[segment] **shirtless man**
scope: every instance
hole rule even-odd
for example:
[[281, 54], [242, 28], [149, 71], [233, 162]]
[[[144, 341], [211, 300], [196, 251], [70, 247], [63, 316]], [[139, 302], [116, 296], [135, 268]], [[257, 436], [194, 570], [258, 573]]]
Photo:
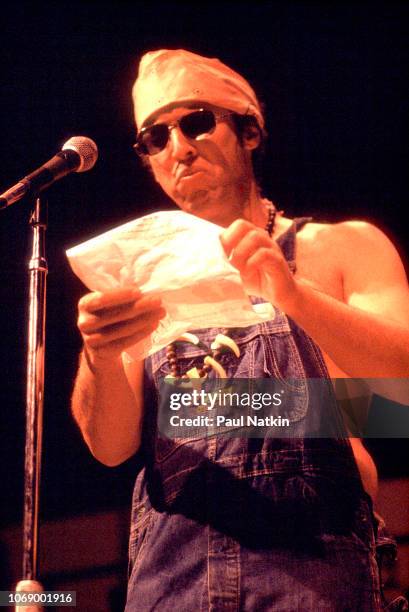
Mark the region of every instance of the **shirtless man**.
[[[147, 54], [142, 61], [134, 92], [139, 149], [149, 164], [155, 179], [181, 209], [225, 228], [221, 236], [222, 245], [231, 262], [239, 271], [248, 294], [260, 296], [283, 312], [320, 347], [330, 378], [397, 378], [407, 376], [409, 371], [409, 292], [403, 266], [393, 245], [379, 229], [367, 223], [352, 221], [335, 224], [305, 223], [296, 236], [296, 273], [292, 273], [278, 243], [294, 222], [277, 213], [272, 239], [265, 231], [270, 205], [261, 198], [253, 173], [252, 156], [262, 141], [264, 122], [258, 101], [247, 82], [223, 64], [182, 50]], [[78, 325], [83, 338], [84, 346], [73, 396], [73, 412], [92, 454], [106, 465], [115, 466], [133, 455], [140, 448], [144, 415], [143, 396], [143, 363], [125, 361], [120, 355], [134, 343], [152, 333], [165, 313], [160, 300], [143, 296], [136, 287], [87, 294], [80, 300]], [[278, 594], [264, 607], [240, 593], [240, 605], [216, 597], [210, 587], [204, 600], [184, 585], [185, 601], [164, 597], [162, 609], [189, 609], [197, 597], [204, 609], [317, 610], [324, 600], [326, 610], [339, 609], [321, 593], [319, 599], [282, 604]], [[376, 493], [376, 468], [359, 438], [350, 441], [364, 488], [373, 498]], [[351, 603], [349, 609], [376, 610], [379, 601], [375, 584], [371, 603]], [[152, 603], [138, 608], [134, 602], [139, 589], [133, 585], [126, 610], [154, 609]], [[211, 127], [204, 125], [209, 116], [189, 118], [194, 113], [209, 112], [214, 121]], [[237, 117], [251, 117], [237, 128]], [[322, 579], [331, 581], [321, 567]], [[294, 584], [287, 583], [287, 591], [294, 591]], [[341, 595], [334, 587], [334, 601]], [[138, 596], [147, 594], [144, 585]]]

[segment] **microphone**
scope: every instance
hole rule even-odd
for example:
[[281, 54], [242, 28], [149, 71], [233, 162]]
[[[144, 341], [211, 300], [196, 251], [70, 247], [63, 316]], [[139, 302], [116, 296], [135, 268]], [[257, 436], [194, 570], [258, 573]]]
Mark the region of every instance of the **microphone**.
[[0, 210], [8, 206], [19, 200], [29, 193], [36, 194], [47, 188], [53, 183], [63, 177], [72, 172], [84, 172], [90, 170], [96, 163], [98, 156], [98, 150], [97, 146], [93, 140], [87, 137], [81, 136], [74, 136], [67, 141], [63, 146], [61, 151], [40, 167], [22, 179], [17, 183], [0, 195]]

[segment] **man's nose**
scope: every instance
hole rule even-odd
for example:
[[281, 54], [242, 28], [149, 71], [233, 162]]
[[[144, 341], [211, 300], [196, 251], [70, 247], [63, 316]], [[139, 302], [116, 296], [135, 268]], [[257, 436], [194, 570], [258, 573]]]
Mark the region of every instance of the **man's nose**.
[[171, 150], [172, 154], [178, 161], [182, 161], [188, 158], [196, 157], [197, 152], [192, 140], [187, 138], [183, 133], [179, 126], [175, 125], [170, 128], [170, 138]]

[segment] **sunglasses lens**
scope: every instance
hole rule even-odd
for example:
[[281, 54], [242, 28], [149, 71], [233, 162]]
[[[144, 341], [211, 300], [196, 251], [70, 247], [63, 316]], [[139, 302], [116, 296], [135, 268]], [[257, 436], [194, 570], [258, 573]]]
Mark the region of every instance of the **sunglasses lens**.
[[[204, 134], [210, 133], [216, 128], [216, 119], [213, 111], [203, 110], [196, 110], [184, 116], [179, 120], [178, 124], [186, 138], [194, 139]], [[140, 153], [147, 155], [155, 155], [164, 149], [168, 143], [170, 129], [168, 125], [159, 123], [144, 129], [142, 129], [138, 137], [136, 148]]]
[[141, 132], [139, 142], [140, 147], [142, 151], [150, 155], [154, 155], [164, 149], [166, 145], [168, 140], [169, 132], [168, 127], [164, 124], [158, 124], [152, 126]]
[[199, 110], [184, 116], [179, 123], [181, 129], [185, 136], [189, 138], [194, 139], [203, 134], [210, 133], [215, 129], [216, 123], [215, 116], [212, 111], [203, 110]]

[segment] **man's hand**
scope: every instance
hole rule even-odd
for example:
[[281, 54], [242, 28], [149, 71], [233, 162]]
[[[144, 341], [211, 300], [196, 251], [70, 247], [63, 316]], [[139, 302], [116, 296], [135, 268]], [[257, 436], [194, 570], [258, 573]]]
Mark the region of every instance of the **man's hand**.
[[286, 311], [286, 305], [296, 299], [297, 285], [279, 246], [268, 236], [264, 230], [245, 220], [240, 219], [233, 222], [220, 236], [223, 247], [232, 265], [238, 269], [248, 294], [260, 296]]
[[84, 342], [84, 349], [89, 365], [96, 366], [111, 363], [119, 357], [120, 353], [135, 343], [151, 334], [157, 327], [161, 318], [165, 317], [165, 311], [161, 306], [161, 299], [142, 295], [138, 288], [120, 288], [106, 291], [89, 293], [82, 297], [78, 306], [79, 313], [78, 320], [78, 326]]

